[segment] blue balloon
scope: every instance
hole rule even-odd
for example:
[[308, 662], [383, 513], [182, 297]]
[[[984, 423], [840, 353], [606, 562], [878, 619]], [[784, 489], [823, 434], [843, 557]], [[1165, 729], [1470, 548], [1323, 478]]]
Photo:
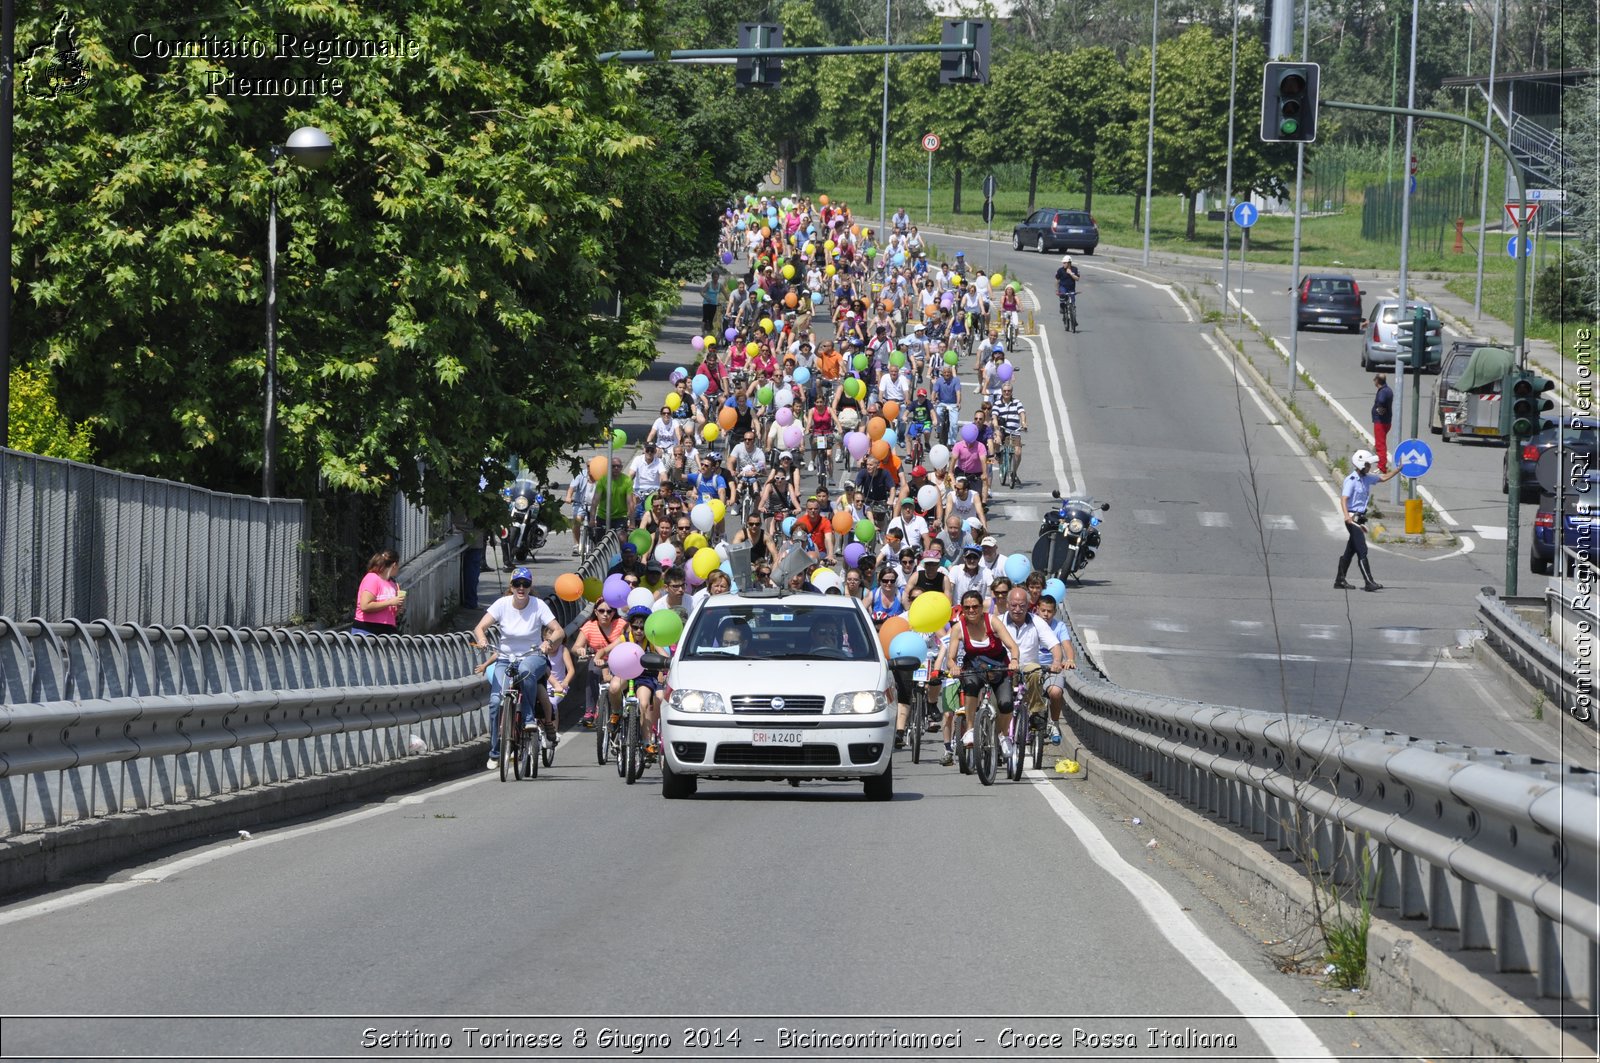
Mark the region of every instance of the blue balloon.
[[1045, 586], [1042, 593], [1049, 596], [1055, 600], [1058, 604], [1064, 602], [1066, 594], [1066, 587], [1063, 581], [1056, 578], [1052, 578], [1046, 582]]
[[736, 399], [731, 396], [724, 399], [724, 407], [736, 407]]
[[803, 385], [809, 382], [811, 374], [808, 368], [802, 366], [796, 368], [793, 374], [793, 378], [796, 383]]
[[704, 375], [697, 375], [694, 379], [692, 387], [695, 395], [700, 396], [705, 394], [709, 387], [709, 380]]
[[904, 252], [896, 252], [892, 260], [893, 264], [898, 267], [900, 266], [904, 266], [906, 262], [906, 256]]
[[793, 533], [793, 529], [796, 523], [796, 518], [792, 517], [786, 517], [782, 524], [782, 534], [786, 537], [791, 537]]
[[1004, 564], [1005, 575], [1015, 584], [1023, 583], [1031, 574], [1033, 569], [1030, 558], [1019, 551], [1007, 557]]
[[720, 570], [731, 577], [733, 574], [730, 561], [728, 560], [723, 560], [719, 566]]
[[920, 660], [926, 656], [928, 648], [925, 636], [911, 631], [905, 631], [896, 636], [891, 642], [889, 648], [889, 655], [891, 659], [899, 657], [914, 657]]
[[897, 444], [898, 438], [896, 432], [892, 429], [885, 429], [882, 438], [891, 448]]

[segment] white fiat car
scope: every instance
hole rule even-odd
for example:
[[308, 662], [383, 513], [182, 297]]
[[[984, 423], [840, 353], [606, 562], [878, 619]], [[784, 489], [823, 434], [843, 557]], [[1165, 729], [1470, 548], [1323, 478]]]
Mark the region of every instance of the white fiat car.
[[867, 800], [889, 800], [893, 797], [892, 756], [895, 715], [893, 679], [869, 617], [861, 603], [841, 596], [773, 590], [755, 591], [707, 598], [692, 614], [671, 661], [667, 684], [671, 692], [661, 711], [664, 798], [692, 796], [700, 779], [786, 780], [797, 787], [803, 779], [862, 780]]

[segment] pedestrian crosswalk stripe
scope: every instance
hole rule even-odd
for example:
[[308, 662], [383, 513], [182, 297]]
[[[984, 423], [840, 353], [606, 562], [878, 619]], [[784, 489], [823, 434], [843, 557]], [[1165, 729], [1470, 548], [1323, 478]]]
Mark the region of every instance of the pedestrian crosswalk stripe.
[[1211, 512], [1207, 511], [1197, 513], [1198, 520], [1205, 527], [1232, 527], [1231, 515], [1225, 512]]
[[1158, 525], [1166, 523], [1166, 515], [1160, 511], [1141, 509], [1133, 511], [1136, 521], [1141, 524]]
[[1294, 531], [1298, 528], [1294, 517], [1287, 515], [1274, 515], [1268, 514], [1262, 516], [1262, 523], [1265, 530], [1288, 531]]

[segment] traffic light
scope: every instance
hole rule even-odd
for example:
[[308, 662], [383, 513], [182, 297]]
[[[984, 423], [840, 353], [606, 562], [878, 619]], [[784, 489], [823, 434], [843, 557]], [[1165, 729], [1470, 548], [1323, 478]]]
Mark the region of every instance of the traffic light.
[[[1397, 325], [1396, 342], [1407, 355], [1408, 367], [1417, 371], [1440, 363], [1442, 355], [1442, 323], [1438, 318], [1431, 316], [1423, 308], [1417, 307], [1412, 318], [1402, 319]], [[1417, 337], [1417, 326], [1421, 326], [1422, 343], [1419, 348]]]
[[1310, 143], [1315, 142], [1320, 66], [1312, 63], [1268, 62], [1265, 69], [1260, 134], [1264, 142], [1285, 142]]
[[1526, 438], [1538, 433], [1543, 419], [1541, 414], [1554, 408], [1554, 400], [1541, 397], [1554, 388], [1555, 382], [1527, 370], [1520, 370], [1515, 374], [1512, 385], [1511, 426], [1512, 435], [1517, 438]]
[[989, 80], [990, 26], [989, 21], [966, 19], [947, 19], [942, 22], [941, 44], [946, 45], [964, 45], [968, 50], [940, 53], [939, 84], [987, 84]]
[[[735, 80], [736, 88], [778, 88], [781, 82], [782, 60], [777, 57], [741, 57], [736, 58]], [[738, 48], [745, 49], [777, 48], [782, 47], [782, 28], [779, 24], [740, 23], [738, 27]]]

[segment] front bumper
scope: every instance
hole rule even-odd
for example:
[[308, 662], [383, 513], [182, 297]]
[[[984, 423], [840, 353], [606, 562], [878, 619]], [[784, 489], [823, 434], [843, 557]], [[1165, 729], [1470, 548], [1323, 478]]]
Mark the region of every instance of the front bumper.
[[[887, 769], [893, 753], [894, 714], [853, 715], [768, 716], [755, 718], [745, 715], [664, 713], [661, 725], [665, 758], [674, 773], [699, 777], [754, 780], [781, 780], [793, 778], [856, 779], [880, 775]], [[760, 734], [797, 734], [800, 743], [781, 745], [758, 744]]]

